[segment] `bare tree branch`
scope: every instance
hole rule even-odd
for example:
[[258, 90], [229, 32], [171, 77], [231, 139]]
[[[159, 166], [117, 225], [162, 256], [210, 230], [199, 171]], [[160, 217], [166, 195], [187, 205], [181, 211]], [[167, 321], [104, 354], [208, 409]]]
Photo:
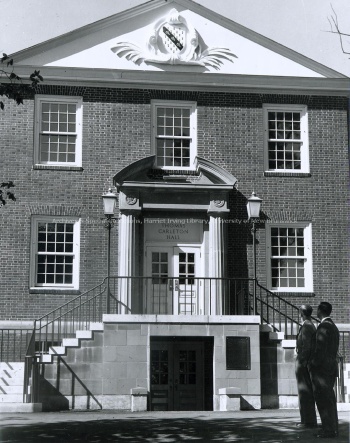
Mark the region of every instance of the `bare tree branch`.
[[339, 36], [340, 44], [343, 53], [346, 54], [350, 55], [350, 51], [345, 50], [344, 45], [344, 40], [342, 40], [346, 37], [350, 37], [350, 34], [345, 33], [340, 30], [339, 26], [338, 17], [331, 3], [331, 7], [334, 15], [327, 19], [330, 25], [331, 31], [328, 31]]

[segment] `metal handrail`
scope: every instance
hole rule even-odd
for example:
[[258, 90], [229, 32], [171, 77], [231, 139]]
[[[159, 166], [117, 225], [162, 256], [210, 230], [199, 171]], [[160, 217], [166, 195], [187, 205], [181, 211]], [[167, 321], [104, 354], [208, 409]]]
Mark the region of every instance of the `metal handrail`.
[[256, 284], [258, 289], [257, 298], [257, 311], [260, 315], [262, 324], [265, 322], [271, 326], [275, 332], [284, 332], [286, 338], [295, 338], [301, 325], [299, 318], [299, 307], [264, 287], [257, 282]]
[[68, 337], [80, 329], [88, 329], [92, 322], [101, 322], [105, 307], [106, 300], [102, 297], [106, 290], [107, 286], [105, 277], [102, 283], [48, 313], [35, 321], [31, 337], [26, 351], [24, 372], [23, 403], [36, 403], [38, 396], [38, 387], [40, 354], [49, 353], [49, 347], [57, 344], [61, 344], [63, 338]]
[[30, 338], [30, 334], [32, 333], [32, 329], [26, 328], [0, 328], [0, 362], [22, 362], [26, 352]]
[[[61, 345], [63, 338], [72, 337], [78, 329], [87, 330], [93, 322], [102, 322], [103, 313], [128, 314], [174, 314], [174, 306], [170, 307], [167, 312], [162, 312], [162, 306], [160, 300], [161, 293], [160, 288], [163, 280], [167, 288], [170, 287], [170, 294], [174, 294], [174, 288], [180, 291], [179, 277], [162, 278], [146, 277], [118, 277], [106, 278], [98, 285], [36, 320], [25, 358], [25, 378], [23, 398], [25, 402], [33, 402], [37, 397], [37, 391], [39, 372], [40, 355], [48, 353], [51, 346]], [[266, 323], [270, 325], [274, 331], [283, 331], [286, 338], [295, 338], [300, 327], [299, 316], [299, 308], [275, 293], [265, 288], [254, 279], [240, 278], [232, 278], [188, 277], [181, 289], [190, 294], [185, 302], [184, 314], [191, 315], [196, 313], [193, 309], [194, 298], [191, 291], [201, 286], [204, 313], [211, 315], [250, 315], [255, 312], [261, 319], [261, 324]], [[135, 307], [135, 300], [139, 297]]]

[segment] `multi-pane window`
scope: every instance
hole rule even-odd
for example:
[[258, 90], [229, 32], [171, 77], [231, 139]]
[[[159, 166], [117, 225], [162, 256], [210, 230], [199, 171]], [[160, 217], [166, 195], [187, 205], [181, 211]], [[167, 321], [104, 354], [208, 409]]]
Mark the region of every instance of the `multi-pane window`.
[[194, 103], [171, 102], [153, 102], [153, 112], [154, 122], [153, 126], [154, 134], [154, 151], [156, 155], [156, 165], [161, 168], [168, 169], [190, 169], [194, 167], [194, 160], [196, 153], [196, 130], [195, 126], [196, 110]]
[[192, 285], [194, 284], [195, 272], [195, 255], [194, 253], [190, 253], [180, 252], [179, 255], [179, 283], [182, 284], [187, 284]]
[[270, 105], [264, 105], [265, 115], [265, 126], [266, 162], [266, 168], [271, 171], [290, 172], [308, 172], [307, 120], [306, 111], [305, 107], [287, 106], [278, 105], [274, 106]]
[[33, 258], [32, 285], [36, 287], [76, 287], [78, 283], [79, 253], [78, 247], [79, 227], [79, 220], [74, 220], [68, 221], [56, 219], [53, 220], [36, 218], [33, 221], [33, 229], [32, 233], [33, 237]]
[[271, 289], [278, 290], [282, 289], [294, 291], [311, 289], [312, 283], [311, 254], [310, 226], [305, 227], [301, 226], [275, 226], [270, 228], [270, 269]]
[[81, 99], [69, 97], [57, 97], [37, 96], [36, 101], [36, 163], [40, 164], [57, 165], [81, 165]]

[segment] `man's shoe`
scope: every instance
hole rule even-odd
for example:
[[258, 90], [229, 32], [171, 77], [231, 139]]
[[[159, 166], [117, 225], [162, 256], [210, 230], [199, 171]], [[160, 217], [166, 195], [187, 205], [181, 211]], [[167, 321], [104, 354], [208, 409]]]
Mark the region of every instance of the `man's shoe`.
[[334, 438], [338, 437], [338, 433], [336, 432], [325, 432], [323, 433], [315, 434], [315, 437], [318, 438]]
[[317, 428], [317, 423], [313, 424], [312, 423], [310, 424], [299, 423], [295, 426], [298, 426], [296, 427], [300, 429], [309, 428]]

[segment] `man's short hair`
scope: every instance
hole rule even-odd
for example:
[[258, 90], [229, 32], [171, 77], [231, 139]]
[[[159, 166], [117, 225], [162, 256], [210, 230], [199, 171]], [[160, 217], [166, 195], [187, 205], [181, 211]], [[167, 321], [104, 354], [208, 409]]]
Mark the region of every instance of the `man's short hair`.
[[313, 309], [310, 305], [306, 304], [304, 304], [300, 306], [300, 310], [305, 316], [310, 317], [312, 313]]
[[329, 316], [331, 314], [332, 310], [332, 305], [330, 303], [326, 302], [321, 302], [318, 307], [318, 308], [321, 312], [327, 316]]

